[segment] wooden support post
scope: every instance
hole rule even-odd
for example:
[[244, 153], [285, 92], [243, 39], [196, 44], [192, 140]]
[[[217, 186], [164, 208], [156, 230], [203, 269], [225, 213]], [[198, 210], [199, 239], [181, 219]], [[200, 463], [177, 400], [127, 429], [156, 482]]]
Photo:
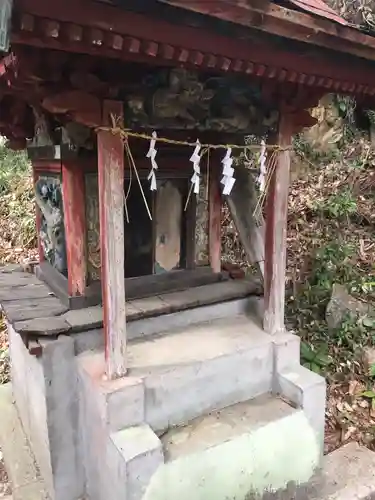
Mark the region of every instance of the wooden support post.
[[218, 169], [211, 169], [209, 173], [209, 224], [208, 231], [209, 253], [209, 260], [211, 268], [215, 273], [219, 273], [221, 270], [221, 215], [222, 203], [219, 180]]
[[[41, 263], [45, 261], [45, 257], [42, 245], [40, 236], [41, 222], [41, 213], [39, 208], [36, 202], [35, 203], [36, 227], [37, 235], [37, 243], [38, 249], [39, 263]], [[39, 177], [39, 173], [38, 173], [33, 164], [33, 176], [34, 190]]]
[[[264, 291], [265, 304], [264, 319], [264, 329], [267, 333], [276, 334], [284, 331], [285, 286], [286, 268], [287, 209], [290, 172], [290, 149], [285, 149], [277, 153], [277, 162], [271, 177], [267, 195], [266, 206], [265, 251], [265, 268]], [[291, 115], [281, 114], [276, 142], [281, 148], [289, 148], [291, 144], [293, 127], [293, 120]]]
[[62, 167], [62, 185], [64, 216], [65, 234], [67, 259], [68, 277], [68, 292], [70, 296], [82, 296], [85, 292], [87, 276], [86, 239], [85, 195], [85, 181], [83, 169], [78, 163], [64, 163]]
[[258, 197], [252, 173], [243, 165], [236, 165], [235, 172], [236, 182], [230, 195], [227, 200], [228, 207], [237, 230], [238, 236], [243, 246], [249, 263], [256, 265], [260, 273], [261, 278], [264, 278], [264, 221], [261, 213], [257, 221], [253, 214], [258, 202]]
[[[104, 322], [106, 370], [108, 379], [114, 379], [125, 375], [127, 370], [126, 361], [126, 324], [125, 301], [124, 266], [124, 147], [121, 137], [104, 130], [98, 132], [98, 165], [101, 261], [102, 274], [101, 279]], [[111, 114], [122, 119], [123, 113], [122, 102], [104, 101], [103, 108], [103, 126], [111, 126]]]

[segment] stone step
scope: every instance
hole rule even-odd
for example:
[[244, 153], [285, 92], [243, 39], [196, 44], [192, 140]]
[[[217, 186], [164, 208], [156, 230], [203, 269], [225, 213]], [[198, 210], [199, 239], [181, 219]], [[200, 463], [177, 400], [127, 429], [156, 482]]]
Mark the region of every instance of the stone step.
[[[168, 335], [151, 338], [143, 341], [133, 341], [128, 344], [128, 359], [129, 369], [127, 377], [114, 381], [103, 381], [104, 365], [104, 353], [85, 354], [79, 357], [80, 370], [88, 390], [99, 397], [100, 410], [110, 431], [115, 431], [144, 422], [156, 431], [162, 431], [172, 426], [183, 424], [203, 414], [240, 402], [249, 400], [272, 390], [274, 354], [274, 339], [266, 334], [247, 316], [241, 315], [231, 318], [211, 321], [172, 331]], [[298, 364], [298, 346], [295, 350], [296, 336], [286, 336], [293, 345], [291, 352]], [[285, 340], [284, 351], [287, 358], [288, 340]]]
[[[222, 500], [228, 499], [243, 500], [310, 498], [309, 481], [314, 475], [319, 466], [321, 458], [320, 446], [316, 439], [315, 432], [303, 411], [294, 409], [279, 398], [263, 396], [250, 401], [241, 403], [193, 420], [188, 425], [170, 430], [161, 437], [165, 463], [156, 470], [142, 496], [142, 500], [205, 500], [209, 499]], [[298, 493], [308, 496], [292, 496]]]
[[86, 480], [88, 499], [93, 500], [142, 500], [142, 496], [155, 472], [164, 464], [162, 445], [159, 439], [148, 425], [139, 425], [106, 435], [104, 439], [98, 441], [98, 436], [95, 432], [87, 442], [90, 458], [86, 465]]

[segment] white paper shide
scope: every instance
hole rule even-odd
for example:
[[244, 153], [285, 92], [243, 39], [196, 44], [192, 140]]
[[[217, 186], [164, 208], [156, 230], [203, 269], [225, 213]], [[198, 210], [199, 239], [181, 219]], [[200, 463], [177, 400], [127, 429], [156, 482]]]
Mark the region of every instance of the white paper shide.
[[193, 174], [191, 178], [191, 182], [193, 186], [193, 190], [196, 195], [200, 194], [199, 193], [200, 179], [200, 165], [201, 157], [199, 154], [201, 149], [201, 145], [198, 139], [197, 139], [195, 148], [190, 160], [193, 164]]
[[261, 143], [261, 147], [259, 160], [260, 166], [260, 172], [257, 181], [259, 185], [259, 189], [261, 193], [263, 193], [265, 189], [266, 177], [267, 173], [266, 166], [267, 153], [266, 149], [266, 145], [264, 140], [262, 140]]
[[149, 174], [147, 178], [150, 182], [150, 190], [152, 191], [156, 191], [157, 189], [156, 175], [155, 173], [158, 168], [158, 167], [157, 163], [155, 159], [156, 157], [157, 151], [155, 147], [157, 136], [155, 130], [152, 134], [152, 138], [150, 142], [150, 145], [149, 150], [146, 156], [146, 157], [150, 159], [151, 163], [151, 169]]
[[234, 177], [234, 168], [232, 167], [233, 161], [231, 148], [228, 147], [226, 153], [226, 154], [221, 163], [222, 163], [223, 167], [221, 183], [223, 185], [223, 189], [222, 194], [229, 196], [231, 192], [236, 181]]

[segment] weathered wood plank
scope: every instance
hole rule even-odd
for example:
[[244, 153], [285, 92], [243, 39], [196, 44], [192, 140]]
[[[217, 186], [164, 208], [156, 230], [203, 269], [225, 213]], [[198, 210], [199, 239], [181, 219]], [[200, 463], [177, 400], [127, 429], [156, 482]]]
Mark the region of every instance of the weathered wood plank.
[[219, 180], [219, 171], [216, 167], [209, 172], [209, 225], [208, 229], [209, 241], [209, 260], [212, 270], [217, 273], [221, 271], [221, 215], [222, 203]]
[[[124, 267], [124, 149], [122, 139], [117, 135], [101, 130], [98, 134], [98, 167], [99, 189], [100, 234], [102, 272], [102, 296], [104, 319], [106, 369], [108, 378], [112, 379], [120, 377], [126, 374], [126, 322], [125, 299]], [[111, 114], [122, 119], [123, 114], [122, 103], [111, 101], [104, 101], [103, 110], [103, 125], [107, 126], [111, 124]]]
[[62, 184], [66, 243], [68, 274], [68, 292], [70, 296], [77, 296], [84, 295], [86, 286], [87, 276], [86, 247], [86, 228], [85, 205], [85, 182], [83, 170], [77, 165], [65, 163], [62, 168], [62, 172], [63, 180]]
[[264, 276], [264, 222], [262, 214], [258, 224], [253, 215], [257, 202], [257, 195], [252, 175], [250, 171], [243, 165], [238, 165], [235, 169], [236, 182], [232, 190], [231, 194], [227, 199], [228, 206], [239, 236], [247, 257], [250, 264], [256, 264], [262, 277]]
[[[265, 331], [271, 334], [276, 334], [284, 330], [286, 258], [287, 216], [287, 209], [290, 171], [290, 149], [286, 149], [279, 152], [276, 166], [271, 177], [267, 195], [266, 206], [265, 249], [265, 268], [264, 291], [265, 300], [264, 327]], [[291, 144], [293, 124], [292, 116], [287, 114], [281, 114], [277, 139], [278, 146], [288, 148]]]

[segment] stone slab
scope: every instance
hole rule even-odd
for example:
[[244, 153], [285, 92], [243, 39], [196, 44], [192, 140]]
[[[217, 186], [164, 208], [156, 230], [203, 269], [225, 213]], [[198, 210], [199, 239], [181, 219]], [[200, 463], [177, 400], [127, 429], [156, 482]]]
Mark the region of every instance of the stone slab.
[[10, 323], [32, 319], [46, 317], [47, 313], [51, 317], [60, 315], [67, 312], [68, 308], [63, 305], [56, 297], [49, 297], [48, 298], [38, 299], [26, 299], [10, 301], [2, 304], [2, 308], [5, 315]]
[[[126, 303], [126, 308], [127, 322], [132, 322], [182, 311], [186, 311], [199, 305], [204, 307], [204, 303], [210, 305], [223, 301], [227, 301], [241, 297], [246, 297], [254, 288], [254, 283], [247, 281], [225, 281], [219, 283], [197, 287], [183, 291], [175, 292], [152, 297], [147, 297], [142, 299], [132, 300]], [[101, 305], [77, 310], [72, 310], [65, 313], [63, 317], [71, 327], [71, 333], [80, 332], [102, 327], [103, 321], [103, 313]], [[160, 320], [164, 323], [164, 318]]]
[[11, 384], [0, 386], [0, 412], [1, 416], [0, 437], [0, 444], [3, 452], [6, 469], [10, 480], [12, 484], [12, 492], [13, 500], [43, 500], [49, 498], [46, 492], [45, 486], [41, 478], [32, 452], [25, 434], [15, 406], [13, 402], [12, 388]]
[[5, 265], [1, 265], [0, 268], [0, 273], [5, 273], [3, 274], [10, 273], [19, 272], [23, 272], [23, 266], [20, 264], [7, 264]]
[[148, 297], [143, 299], [133, 300], [129, 302], [129, 305], [139, 311], [142, 315], [149, 313], [157, 313], [158, 311], [163, 312], [167, 310], [168, 304], [163, 300], [162, 295], [160, 296]]
[[227, 281], [211, 285], [206, 285], [177, 292], [161, 295], [162, 300], [175, 310], [190, 307], [194, 307], [202, 305], [206, 305], [220, 301], [223, 301], [241, 298], [256, 292], [258, 288], [254, 281], [238, 280]]
[[324, 486], [320, 494], [310, 500], [373, 500], [375, 497], [375, 453], [355, 442], [346, 445], [326, 456], [324, 460], [323, 472]]
[[30, 334], [46, 336], [51, 336], [69, 332], [71, 326], [65, 321], [63, 317], [57, 316], [56, 317], [38, 318], [27, 320], [25, 321], [15, 322], [13, 326], [16, 331], [21, 334]]
[[250, 431], [254, 431], [276, 420], [288, 417], [297, 411], [279, 398], [263, 395], [253, 400], [236, 404], [195, 419], [182, 428], [173, 428], [161, 437], [165, 454], [166, 461], [171, 461], [188, 454], [198, 453], [204, 449], [216, 446], [223, 442], [228, 441], [238, 435]]
[[37, 284], [33, 283], [31, 284], [27, 284], [23, 286], [0, 286], [0, 303], [2, 303], [17, 300], [32, 299], [47, 298], [55, 295], [43, 284]]
[[71, 310], [67, 312], [63, 315], [64, 320], [70, 325], [72, 332], [79, 332], [84, 330], [93, 329], [97, 328], [102, 326], [103, 322], [103, 310], [101, 306], [96, 306], [87, 308], [75, 310]]
[[128, 343], [128, 357], [129, 375], [143, 378], [145, 386], [145, 406], [146, 422], [155, 430], [163, 430], [172, 425], [179, 425], [203, 413], [254, 397], [272, 390], [273, 351], [272, 338], [264, 332], [247, 317], [239, 316], [195, 324], [185, 328], [168, 331], [168, 335]]
[[34, 274], [23, 272], [16, 271], [12, 272], [0, 272], [0, 286], [23, 286], [29, 284], [41, 284], [41, 283]]

